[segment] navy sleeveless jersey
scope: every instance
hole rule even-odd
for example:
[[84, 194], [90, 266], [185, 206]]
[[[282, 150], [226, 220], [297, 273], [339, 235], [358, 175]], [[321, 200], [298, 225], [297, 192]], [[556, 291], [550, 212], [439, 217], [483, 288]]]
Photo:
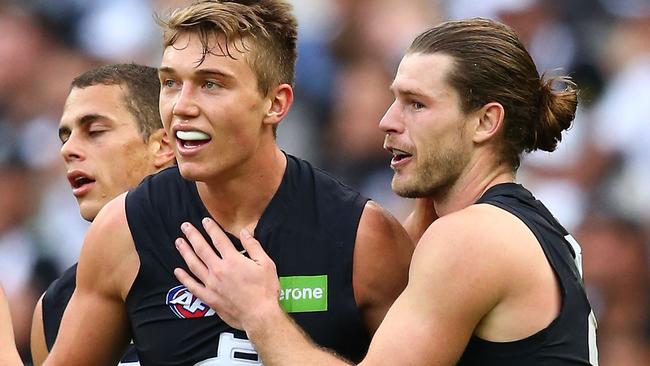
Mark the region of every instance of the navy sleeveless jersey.
[[[77, 263], [69, 268], [56, 280], [47, 289], [42, 299], [42, 313], [44, 333], [47, 350], [51, 351], [57, 336], [65, 309], [71, 298], [76, 286]], [[138, 365], [138, 359], [134, 346], [130, 345], [127, 351], [118, 365]]]
[[551, 365], [555, 366], [574, 365], [597, 365], [597, 359], [590, 360], [590, 345], [592, 346], [591, 353], [595, 353], [595, 320], [583, 287], [582, 276], [574, 258], [579, 254], [579, 246], [569, 234], [557, 221], [541, 202], [535, 199], [531, 193], [520, 185], [513, 183], [504, 183], [491, 188], [476, 202], [494, 205], [516, 216], [533, 232], [555, 274], [560, 286], [562, 301], [560, 313], [548, 327], [531, 336], [521, 340], [510, 342], [491, 342], [472, 336], [458, 365], [465, 366], [479, 365], [522, 366]]
[[[353, 253], [358, 225], [367, 199], [301, 159], [287, 155], [287, 167], [280, 186], [263, 213], [253, 234], [276, 264], [282, 292], [280, 300], [287, 311], [315, 342], [353, 360], [360, 360], [367, 350], [369, 339], [355, 302], [352, 284]], [[208, 238], [201, 224], [202, 218], [211, 216], [199, 197], [195, 182], [183, 179], [177, 167], [172, 167], [144, 180], [140, 186], [128, 193], [126, 200], [126, 214], [140, 262], [140, 268], [126, 301], [136, 347], [142, 365], [200, 365], [205, 366], [256, 365], [261, 363], [245, 333], [231, 328], [210, 309], [180, 284], [173, 274], [175, 267], [188, 268], [174, 246], [175, 239], [182, 236], [179, 225], [188, 220]], [[228, 235], [239, 250], [243, 248], [234, 235]]]

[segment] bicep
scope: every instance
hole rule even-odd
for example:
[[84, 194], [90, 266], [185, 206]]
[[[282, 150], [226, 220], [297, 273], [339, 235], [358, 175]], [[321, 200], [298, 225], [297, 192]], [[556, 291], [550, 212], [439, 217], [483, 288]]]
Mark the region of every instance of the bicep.
[[360, 310], [366, 327], [371, 334], [376, 330], [393, 302], [405, 288], [408, 276], [408, 268], [413, 248], [411, 241], [406, 232], [397, 220], [386, 211], [373, 202], [368, 202], [365, 208], [360, 221], [354, 253], [353, 280], [355, 299]]
[[[126, 347], [129, 338], [128, 323], [123, 304], [119, 299], [102, 293], [96, 289], [91, 289], [78, 286], [65, 310], [61, 323], [61, 327], [48, 361], [56, 361], [62, 364], [115, 365], [119, 360]], [[78, 276], [84, 275], [80, 272]]]
[[48, 358], [46, 364], [115, 365], [119, 360], [130, 338], [128, 321], [123, 295], [137, 273], [138, 263], [134, 263], [132, 253], [134, 249], [124, 214], [123, 199], [117, 202], [113, 201], [107, 205], [93, 223], [86, 237], [78, 265], [75, 290], [65, 310], [57, 338]]
[[32, 358], [34, 365], [42, 365], [48, 354], [45, 337], [42, 311], [43, 311], [42, 303], [44, 294], [38, 301], [34, 311], [32, 322], [30, 347], [31, 349]]
[[449, 235], [435, 233], [433, 238], [428, 230], [414, 253], [409, 276], [408, 286], [390, 309], [374, 337], [367, 356], [362, 364], [383, 365], [455, 365], [463, 352], [478, 323], [490, 310], [497, 300], [498, 294], [492, 286], [490, 273], [471, 252], [464, 253], [462, 240]]

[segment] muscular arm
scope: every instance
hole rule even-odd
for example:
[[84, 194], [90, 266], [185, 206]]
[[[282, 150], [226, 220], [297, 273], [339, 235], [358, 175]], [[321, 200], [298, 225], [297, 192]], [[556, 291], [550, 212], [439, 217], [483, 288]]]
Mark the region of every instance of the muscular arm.
[[48, 354], [44, 331], [42, 308], [43, 295], [39, 300], [34, 310], [31, 332], [31, 342], [30, 346], [34, 365], [38, 366], [42, 365]]
[[23, 364], [16, 348], [9, 307], [9, 303], [3, 289], [0, 285], [0, 364], [10, 366], [22, 366]]
[[413, 256], [407, 288], [394, 304], [374, 337], [367, 356], [360, 365], [456, 365], [470, 337], [481, 320], [498, 302], [504, 291], [501, 279], [497, 277], [499, 265], [490, 261], [492, 257], [491, 250], [472, 232], [468, 232], [467, 220], [458, 216], [443, 218], [433, 224], [424, 234]]
[[129, 329], [124, 300], [139, 268], [139, 261], [134, 249], [124, 210], [124, 194], [105, 206], [91, 226], [83, 246], [78, 267], [75, 291], [65, 311], [57, 339], [51, 352], [44, 365], [116, 365], [130, 338]]
[[355, 294], [355, 299], [362, 315], [366, 327], [371, 335], [375, 332], [391, 305], [404, 289], [407, 283], [409, 262], [411, 258], [413, 247], [408, 236], [398, 221], [376, 203], [369, 201], [364, 210], [359, 225], [355, 247], [353, 270], [353, 286]]

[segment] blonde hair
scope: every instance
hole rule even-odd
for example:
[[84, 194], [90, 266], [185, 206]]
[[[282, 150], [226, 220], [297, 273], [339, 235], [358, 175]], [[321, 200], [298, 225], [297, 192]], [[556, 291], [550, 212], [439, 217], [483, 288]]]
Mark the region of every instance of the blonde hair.
[[[203, 62], [208, 54], [213, 54], [216, 48], [221, 54], [234, 58], [230, 50], [231, 46], [241, 52], [250, 51], [247, 61], [257, 78], [259, 91], [263, 95], [267, 95], [273, 87], [285, 83], [293, 86], [297, 53], [297, 21], [292, 12], [292, 6], [283, 0], [240, 0], [228, 1], [204, 0], [197, 1], [186, 7], [173, 10], [166, 19], [156, 19], [163, 29], [163, 44], [165, 48], [173, 45], [181, 34], [189, 32], [198, 36], [203, 48], [199, 64]], [[218, 40], [219, 35], [225, 37], [225, 44], [220, 44]], [[251, 40], [254, 47], [249, 47], [245, 40]]]

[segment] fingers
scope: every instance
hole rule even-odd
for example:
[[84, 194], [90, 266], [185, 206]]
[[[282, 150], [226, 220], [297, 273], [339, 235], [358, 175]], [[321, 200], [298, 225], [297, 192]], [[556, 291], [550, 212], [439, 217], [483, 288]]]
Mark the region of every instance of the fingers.
[[175, 268], [174, 273], [175, 277], [194, 295], [201, 299], [205, 299], [208, 294], [204, 285], [203, 285], [197, 281], [184, 270], [181, 268]]
[[240, 240], [244, 249], [248, 252], [249, 256], [252, 260], [256, 262], [263, 261], [271, 261], [271, 260], [263, 249], [261, 245], [251, 234], [247, 229], [243, 229], [240, 233]]
[[224, 258], [240, 254], [227, 236], [215, 221], [207, 217], [202, 220], [202, 223], [206, 231], [211, 238], [215, 247], [220, 254]]
[[[185, 222], [181, 225], [181, 229], [187, 238], [194, 252], [202, 261], [204, 263], [208, 265], [211, 263], [216, 262], [220, 259], [212, 247], [207, 241], [204, 237], [190, 222]], [[216, 240], [211, 234], [210, 236], [213, 242], [216, 242]]]
[[195, 253], [195, 252], [184, 239], [178, 238], [175, 242], [176, 247], [179, 252], [186, 263], [191, 272], [195, 274], [201, 281], [205, 283], [209, 275], [209, 271], [206, 265]]

